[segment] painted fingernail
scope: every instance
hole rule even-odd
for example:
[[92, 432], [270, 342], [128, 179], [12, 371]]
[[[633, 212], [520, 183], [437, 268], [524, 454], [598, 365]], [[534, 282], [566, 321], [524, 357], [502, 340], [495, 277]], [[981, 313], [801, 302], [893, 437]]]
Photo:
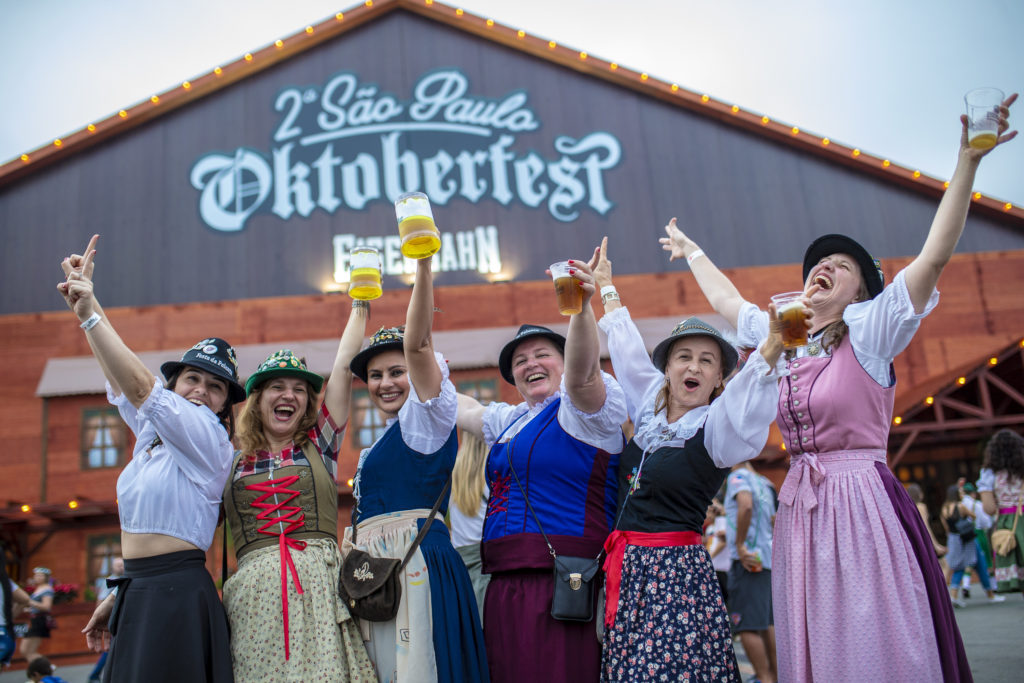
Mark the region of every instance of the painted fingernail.
[[568, 260], [567, 263], [572, 264], [576, 262], [573, 260]]
[[574, 274], [576, 273], [576, 269], [570, 268], [569, 271], [570, 275]]

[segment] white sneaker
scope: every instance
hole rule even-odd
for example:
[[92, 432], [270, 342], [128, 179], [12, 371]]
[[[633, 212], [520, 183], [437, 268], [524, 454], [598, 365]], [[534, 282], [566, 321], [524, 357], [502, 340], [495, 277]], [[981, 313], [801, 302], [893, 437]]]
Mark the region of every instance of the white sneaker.
[[1005, 596], [996, 594], [988, 598], [988, 603], [1000, 603], [1005, 602], [1006, 598]]
[[957, 608], [964, 608], [967, 606], [966, 602], [961, 599], [957, 598], [953, 598], [952, 601], [953, 606]]

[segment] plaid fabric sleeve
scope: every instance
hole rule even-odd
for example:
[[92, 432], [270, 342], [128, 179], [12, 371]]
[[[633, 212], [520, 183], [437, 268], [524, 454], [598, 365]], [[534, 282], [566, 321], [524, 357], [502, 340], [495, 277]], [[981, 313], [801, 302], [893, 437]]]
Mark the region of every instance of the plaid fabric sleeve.
[[347, 425], [347, 421], [338, 426], [335, 422], [325, 404], [322, 404], [318, 412], [316, 423], [309, 431], [309, 437], [322, 458], [325, 465], [332, 478], [337, 482], [337, 460], [343, 436]]

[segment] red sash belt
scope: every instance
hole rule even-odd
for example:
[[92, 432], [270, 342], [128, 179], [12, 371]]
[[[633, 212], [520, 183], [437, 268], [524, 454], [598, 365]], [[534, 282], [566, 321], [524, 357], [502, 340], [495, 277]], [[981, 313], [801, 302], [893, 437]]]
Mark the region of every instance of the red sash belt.
[[703, 541], [700, 533], [690, 531], [649, 533], [645, 532], [616, 530], [610, 534], [604, 545], [606, 556], [604, 564], [606, 596], [605, 613], [604, 617], [606, 629], [611, 629], [617, 610], [621, 580], [622, 566], [626, 546], [658, 547], [698, 545]]
[[[290, 657], [287, 575], [290, 570], [298, 595], [304, 593], [291, 554], [291, 549], [304, 550], [307, 544], [303, 541], [289, 538], [287, 534], [304, 526], [304, 514], [301, 507], [286, 505], [300, 493], [287, 488], [299, 479], [298, 475], [293, 475], [246, 486], [247, 490], [264, 492], [252, 503], [252, 507], [263, 510], [257, 514], [257, 519], [266, 522], [257, 532], [279, 537], [279, 554], [281, 565], [281, 592], [285, 657], [287, 661]], [[277, 497], [280, 502], [266, 502], [272, 497]]]

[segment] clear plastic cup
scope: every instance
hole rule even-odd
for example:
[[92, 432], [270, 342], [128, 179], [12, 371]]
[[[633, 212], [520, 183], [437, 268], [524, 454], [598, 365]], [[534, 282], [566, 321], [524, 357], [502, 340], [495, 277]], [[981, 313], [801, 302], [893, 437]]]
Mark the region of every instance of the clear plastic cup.
[[771, 299], [775, 306], [776, 313], [782, 325], [782, 340], [785, 348], [796, 348], [807, 344], [806, 310], [802, 302], [804, 294], [801, 290], [773, 295]]
[[382, 296], [381, 259], [378, 249], [368, 246], [359, 246], [352, 249], [350, 253], [350, 283], [348, 293], [353, 299], [366, 300], [372, 300]]
[[568, 316], [578, 314], [582, 311], [582, 284], [569, 273], [570, 266], [568, 261], [561, 261], [553, 264], [549, 267], [554, 284], [560, 314]]
[[429, 200], [425, 194], [420, 192], [412, 192], [401, 195], [395, 202], [395, 206], [401, 244], [401, 250], [404, 256], [413, 259], [422, 259], [430, 257], [439, 250], [441, 242], [439, 232], [434, 221]]
[[999, 108], [1005, 98], [1003, 92], [996, 88], [984, 87], [972, 90], [965, 94], [965, 99], [968, 121], [968, 142], [971, 147], [979, 149], [989, 149], [995, 146], [998, 139], [999, 113]]

